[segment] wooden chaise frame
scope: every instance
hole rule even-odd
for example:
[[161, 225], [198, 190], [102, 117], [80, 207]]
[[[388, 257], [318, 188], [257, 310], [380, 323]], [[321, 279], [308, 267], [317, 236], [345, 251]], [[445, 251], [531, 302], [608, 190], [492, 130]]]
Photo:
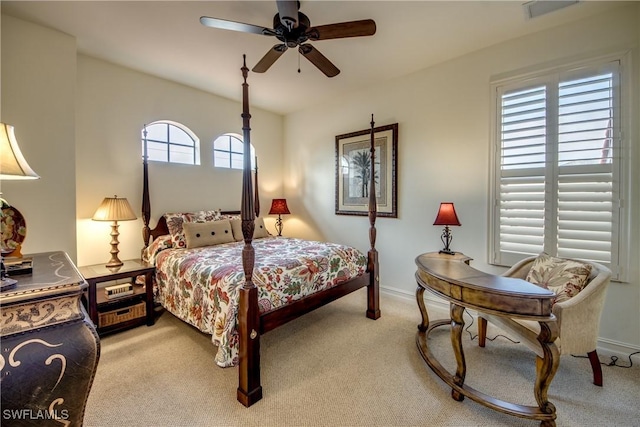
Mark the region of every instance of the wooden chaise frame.
[[[375, 192], [374, 168], [371, 168], [368, 214], [370, 224], [369, 235], [370, 246], [365, 274], [324, 291], [303, 298], [292, 303], [262, 314], [259, 312], [257, 287], [252, 281], [255, 257], [252, 241], [255, 217], [259, 214], [257, 195], [257, 173], [256, 177], [256, 193], [254, 197], [251, 166], [250, 117], [249, 108], [246, 59], [243, 55], [243, 65], [241, 69], [243, 77], [243, 126], [244, 148], [241, 214], [242, 230], [245, 244], [242, 253], [242, 260], [245, 277], [245, 282], [240, 291], [238, 311], [239, 353], [239, 385], [237, 391], [237, 400], [247, 407], [262, 399], [262, 390], [260, 378], [260, 336], [265, 333], [298, 317], [350, 293], [363, 287], [367, 286], [367, 307], [366, 316], [371, 319], [380, 318], [379, 299], [379, 270], [378, 253], [375, 247], [376, 237], [375, 219], [377, 214]], [[142, 206], [144, 247], [148, 246], [158, 236], [169, 234], [165, 219], [162, 215], [153, 231], [149, 226], [151, 214], [149, 192], [147, 155], [145, 151], [143, 166], [143, 199]], [[371, 128], [371, 163], [374, 164], [374, 123], [372, 115]]]

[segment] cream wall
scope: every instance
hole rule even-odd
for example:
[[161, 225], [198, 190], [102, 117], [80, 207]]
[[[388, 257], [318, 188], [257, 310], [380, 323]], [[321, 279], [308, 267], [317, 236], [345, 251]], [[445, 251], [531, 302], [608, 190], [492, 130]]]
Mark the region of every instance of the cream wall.
[[[604, 15], [497, 45], [357, 93], [350, 93], [320, 106], [288, 115], [285, 120], [285, 193], [297, 218], [285, 221], [286, 234], [349, 243], [368, 249], [367, 217], [338, 216], [334, 214], [335, 135], [368, 128], [371, 113], [375, 114], [376, 126], [399, 122], [398, 219], [380, 218], [377, 223], [381, 270], [381, 284], [387, 291], [413, 298], [415, 287], [415, 257], [421, 253], [441, 249], [440, 228], [432, 226], [440, 201], [453, 201], [463, 226], [453, 228], [454, 238], [452, 247], [474, 258], [473, 266], [482, 270], [500, 273], [504, 269], [487, 265], [488, 201], [490, 144], [490, 77], [582, 55], [632, 49], [633, 76], [638, 76], [639, 15], [637, 3]], [[612, 283], [608, 295], [601, 328], [602, 344], [611, 348], [640, 349], [640, 273], [637, 262], [631, 262], [631, 283]], [[632, 182], [636, 203], [632, 207], [632, 237], [631, 260], [638, 260], [640, 256], [639, 194], [638, 79], [634, 79], [632, 93], [634, 106], [630, 143], [631, 164], [635, 166]]]
[[27, 234], [22, 253], [30, 253], [63, 250], [76, 259], [76, 233], [75, 212], [76, 208], [75, 153], [75, 106], [76, 50], [75, 39], [67, 35], [2, 14], [1, 97], [1, 122], [13, 125], [22, 152], [30, 165], [42, 177], [35, 181], [5, 181], [0, 183], [3, 196], [24, 215], [27, 225]]
[[[211, 209], [240, 210], [241, 170], [214, 169], [212, 141], [221, 134], [231, 132], [242, 135], [241, 103], [236, 102], [83, 55], [78, 55], [76, 128], [78, 251], [78, 265], [106, 262], [109, 258], [110, 223], [96, 222], [90, 219], [104, 197], [117, 195], [128, 199], [140, 218], [142, 194], [142, 168], [140, 135], [144, 124], [163, 119], [180, 122], [193, 131], [200, 139], [201, 164], [197, 166], [151, 162], [149, 167], [152, 221], [152, 227], [163, 212]], [[282, 133], [283, 119], [280, 115], [252, 108], [251, 137], [258, 159], [262, 216], [267, 214], [272, 197], [282, 197]], [[120, 222], [120, 259], [140, 257], [142, 219], [136, 221]], [[240, 98], [242, 78], [238, 62], [238, 93]], [[273, 219], [267, 216], [266, 225], [272, 229]]]
[[[214, 169], [212, 163], [212, 141], [218, 135], [229, 132], [242, 134], [241, 103], [78, 54], [74, 37], [2, 14], [2, 121], [14, 125], [23, 154], [42, 179], [35, 181], [2, 183], [3, 196], [19, 209], [27, 221], [28, 233], [22, 253], [64, 250], [80, 266], [109, 260], [110, 224], [90, 219], [104, 197], [116, 195], [127, 198], [136, 213], [140, 217], [142, 192], [142, 169], [140, 132], [144, 124], [163, 119], [178, 121], [189, 127], [200, 139], [202, 163], [198, 166], [172, 165], [151, 162], [149, 169], [152, 217], [151, 226], [163, 212], [208, 209], [240, 210], [241, 171]], [[259, 164], [262, 216], [268, 212], [271, 198], [282, 196], [283, 119], [280, 115], [252, 107], [252, 138]], [[138, 258], [142, 247], [142, 222], [141, 218], [135, 221], [120, 222], [120, 259]], [[242, 81], [239, 57], [237, 94], [240, 99]], [[274, 218], [266, 217], [266, 226], [273, 230]]]
[[[640, 349], [640, 223], [638, 112], [640, 69], [638, 65], [640, 5], [633, 5], [589, 20], [504, 43], [333, 101], [286, 117], [252, 108], [252, 141], [259, 157], [263, 214], [267, 211], [271, 197], [287, 196], [292, 214], [285, 219], [285, 234], [341, 242], [368, 249], [368, 220], [364, 217], [334, 216], [335, 135], [367, 128], [373, 112], [377, 126], [399, 122], [399, 219], [380, 218], [377, 223], [382, 285], [386, 291], [414, 299], [414, 258], [420, 253], [439, 249], [441, 228], [431, 226], [440, 201], [454, 201], [463, 226], [454, 228], [453, 248], [473, 257], [476, 268], [497, 273], [504, 269], [487, 265], [487, 240], [489, 169], [490, 77], [570, 57], [633, 48], [633, 125], [630, 136], [630, 164], [634, 166], [631, 241], [631, 284], [613, 283], [609, 290], [601, 330], [602, 344], [611, 348]], [[102, 198], [116, 194], [127, 197], [138, 214], [141, 202], [141, 167], [139, 133], [142, 125], [161, 118], [182, 121], [202, 139], [201, 167], [150, 165], [153, 221], [163, 211], [214, 208], [235, 209], [239, 203], [240, 174], [235, 171], [218, 171], [210, 168], [210, 141], [221, 132], [241, 132], [241, 104], [76, 53], [74, 38], [2, 14], [2, 120], [15, 124], [24, 154], [42, 178], [37, 182], [4, 183], [3, 195], [21, 209], [30, 226], [25, 251], [66, 250], [81, 265], [108, 260], [109, 225], [89, 220]], [[141, 220], [120, 223], [122, 259], [139, 255]]]

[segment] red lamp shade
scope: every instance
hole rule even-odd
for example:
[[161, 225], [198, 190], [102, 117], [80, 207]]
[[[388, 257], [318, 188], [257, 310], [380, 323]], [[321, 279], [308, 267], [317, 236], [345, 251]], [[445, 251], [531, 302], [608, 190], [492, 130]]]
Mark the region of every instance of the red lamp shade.
[[284, 214], [290, 214], [290, 212], [287, 205], [286, 199], [274, 199], [273, 198], [271, 207], [269, 213], [270, 215], [279, 214], [277, 215]]
[[437, 216], [433, 225], [457, 226], [461, 226], [455, 210], [453, 202], [442, 202], [440, 206]]

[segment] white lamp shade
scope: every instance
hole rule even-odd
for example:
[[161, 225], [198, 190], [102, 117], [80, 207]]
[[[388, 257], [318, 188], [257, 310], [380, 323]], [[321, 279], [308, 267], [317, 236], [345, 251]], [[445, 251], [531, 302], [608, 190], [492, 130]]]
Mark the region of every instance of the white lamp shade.
[[40, 177], [31, 169], [21, 152], [16, 139], [13, 126], [2, 123], [0, 123], [0, 180], [36, 179]]

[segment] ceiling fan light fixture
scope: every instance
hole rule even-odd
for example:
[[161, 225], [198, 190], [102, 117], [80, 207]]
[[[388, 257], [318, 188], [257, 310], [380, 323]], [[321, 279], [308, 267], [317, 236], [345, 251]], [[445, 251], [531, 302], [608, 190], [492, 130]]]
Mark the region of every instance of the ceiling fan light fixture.
[[286, 17], [281, 17], [281, 21], [290, 32], [297, 24], [297, 20], [293, 18], [284, 16]]

